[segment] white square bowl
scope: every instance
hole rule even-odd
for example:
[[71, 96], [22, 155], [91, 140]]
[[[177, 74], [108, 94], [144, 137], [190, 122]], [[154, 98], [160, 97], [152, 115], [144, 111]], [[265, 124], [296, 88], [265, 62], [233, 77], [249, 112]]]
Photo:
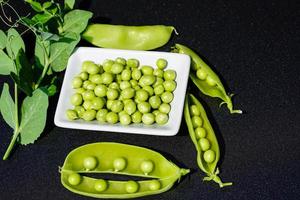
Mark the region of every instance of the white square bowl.
[[[172, 136], [177, 134], [180, 127], [183, 111], [186, 90], [188, 81], [190, 66], [190, 57], [184, 54], [150, 51], [142, 51], [122, 50], [87, 47], [78, 47], [69, 59], [56, 110], [54, 121], [55, 125], [61, 127], [75, 129], [92, 130], [101, 131], [118, 132], [140, 134], [168, 136]], [[72, 79], [80, 73], [82, 63], [87, 60], [93, 61], [96, 63], [101, 63], [106, 59], [114, 59], [118, 57], [122, 57], [126, 59], [133, 58], [140, 60], [140, 65], [148, 65], [156, 67], [156, 60], [159, 58], [165, 58], [168, 62], [167, 69], [172, 69], [176, 71], [177, 75], [176, 79], [177, 87], [173, 92], [174, 98], [170, 105], [171, 105], [171, 110], [169, 114], [169, 121], [164, 125], [159, 125], [155, 124], [151, 125], [138, 124], [122, 125], [119, 123], [116, 124], [100, 123], [96, 120], [88, 122], [81, 119], [72, 121], [68, 120], [65, 113], [67, 109], [72, 109], [73, 107], [70, 102], [70, 97], [75, 91], [72, 87]]]

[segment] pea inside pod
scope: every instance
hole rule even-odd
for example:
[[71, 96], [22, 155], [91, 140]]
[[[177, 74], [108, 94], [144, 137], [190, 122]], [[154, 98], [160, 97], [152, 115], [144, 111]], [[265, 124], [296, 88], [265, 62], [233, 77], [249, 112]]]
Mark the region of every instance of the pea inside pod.
[[[189, 173], [189, 169], [181, 169], [157, 152], [144, 148], [136, 146], [117, 143], [104, 142], [100, 143], [88, 144], [77, 148], [70, 152], [66, 158], [63, 166], [60, 170], [61, 176], [61, 181], [64, 187], [72, 192], [83, 195], [98, 198], [133, 198], [162, 193], [170, 189], [176, 181], [180, 180], [180, 177]], [[101, 174], [106, 173], [132, 176], [148, 178], [146, 180], [136, 181], [131, 180], [125, 181], [108, 180], [92, 178], [92, 177], [87, 176], [92, 173]], [[88, 164], [92, 161], [92, 165]]]
[[172, 33], [175, 28], [171, 26], [158, 25], [146, 26], [129, 26], [119, 25], [97, 24], [93, 24], [88, 26], [84, 33], [82, 34], [82, 38], [96, 46], [108, 48], [128, 49], [135, 50], [148, 50], [155, 49], [162, 46], [168, 42], [170, 38]]
[[188, 55], [191, 57], [192, 61], [192, 69], [190, 72], [190, 77], [193, 82], [199, 89], [202, 92], [206, 95], [213, 97], [216, 97], [222, 99], [223, 101], [220, 105], [226, 104], [228, 109], [229, 109], [230, 113], [236, 113], [240, 114], [243, 112], [240, 110], [234, 110], [231, 98], [232, 98], [233, 94], [227, 94], [223, 85], [217, 74], [192, 50], [189, 48], [185, 46], [180, 44], [176, 44], [173, 50], [175, 52], [177, 52]]
[[[208, 119], [205, 111], [203, 107], [199, 101], [191, 94], [187, 94], [185, 101], [184, 111], [184, 115], [185, 119], [188, 129], [190, 137], [197, 151], [197, 162], [200, 169], [208, 175], [202, 180], [208, 181], [212, 180], [217, 183], [222, 187], [232, 185], [232, 183], [223, 183], [219, 177], [219, 170], [217, 166], [220, 156], [220, 152], [218, 142], [212, 127]], [[202, 119], [202, 123], [197, 125], [196, 128], [192, 120], [195, 116]], [[201, 129], [201, 133], [199, 133]]]

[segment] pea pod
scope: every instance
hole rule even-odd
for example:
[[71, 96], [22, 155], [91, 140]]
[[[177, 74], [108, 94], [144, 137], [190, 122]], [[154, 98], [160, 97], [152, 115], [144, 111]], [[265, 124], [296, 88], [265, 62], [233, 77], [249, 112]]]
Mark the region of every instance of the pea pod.
[[221, 187], [232, 185], [232, 183], [223, 183], [219, 177], [218, 178], [219, 170], [217, 166], [220, 156], [220, 154], [218, 142], [211, 125], [208, 119], [205, 111], [203, 107], [199, 101], [191, 94], [187, 94], [185, 102], [184, 111], [184, 115], [185, 119], [188, 129], [190, 137], [196, 148], [197, 152], [197, 162], [199, 167], [202, 171], [206, 173], [207, 177], [202, 180], [207, 181], [212, 180], [219, 184], [220, 188]]
[[[60, 171], [61, 173], [61, 181], [64, 187], [75, 193], [96, 198], [132, 198], [156, 194], [164, 192], [170, 189], [176, 181], [179, 181], [182, 176], [190, 172], [188, 169], [181, 169], [157, 152], [144, 148], [136, 146], [117, 143], [103, 142], [84, 145], [70, 152], [66, 158], [63, 166]], [[147, 180], [135, 181], [119, 181], [98, 179], [85, 176], [94, 173], [102, 174], [101, 173], [126, 175], [147, 178]]]
[[147, 26], [129, 26], [119, 25], [97, 24], [93, 24], [88, 26], [84, 33], [82, 34], [82, 38], [96, 46], [107, 48], [127, 49], [134, 50], [148, 50], [155, 49], [162, 46], [168, 42], [170, 38], [172, 33], [176, 29], [172, 26], [157, 25]]
[[214, 71], [192, 50], [189, 48], [185, 46], [180, 44], [176, 44], [174, 50], [172, 51], [177, 52], [188, 55], [191, 57], [192, 61], [192, 69], [194, 69], [190, 71], [190, 77], [193, 82], [199, 89], [202, 92], [206, 95], [213, 97], [216, 97], [222, 99], [223, 101], [220, 105], [220, 106], [223, 104], [227, 104], [227, 108], [229, 109], [230, 113], [237, 113], [241, 114], [243, 112], [240, 110], [234, 110], [231, 98], [232, 98], [233, 94], [227, 94], [223, 85], [221, 81]]

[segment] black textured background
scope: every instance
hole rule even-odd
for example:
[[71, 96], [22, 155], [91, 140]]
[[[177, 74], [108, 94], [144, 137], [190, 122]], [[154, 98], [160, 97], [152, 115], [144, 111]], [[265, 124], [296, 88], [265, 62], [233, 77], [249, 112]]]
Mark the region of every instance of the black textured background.
[[[53, 125], [53, 118], [57, 97], [52, 99], [49, 109], [48, 126], [40, 139], [33, 145], [17, 147], [8, 161], [0, 161], [0, 199], [89, 199], [72, 193], [62, 187], [57, 167], [62, 165], [67, 154], [73, 149], [81, 145], [98, 141], [113, 141], [139, 145], [159, 151], [182, 167], [191, 168], [193, 172], [169, 191], [159, 195], [145, 197], [140, 199], [184, 199], [188, 200], [203, 199], [299, 199], [300, 192], [300, 150], [299, 146], [300, 120], [299, 91], [300, 81], [299, 44], [300, 40], [299, 17], [300, 1], [224, 1], [218, 0], [152, 1], [148, 0], [132, 1], [127, 0], [109, 1], [100, 1], [82, 0], [77, 3], [79, 8], [94, 11], [95, 22], [131, 25], [158, 24], [174, 25], [180, 34], [172, 38], [168, 45], [159, 50], [168, 51], [175, 42], [188, 45], [205, 58], [224, 81], [229, 91], [237, 94], [234, 98], [235, 107], [245, 111], [244, 115], [230, 115], [224, 107], [218, 108], [219, 100], [200, 95], [219, 138], [222, 149], [223, 157], [220, 163], [222, 181], [234, 181], [234, 186], [221, 189], [214, 183], [202, 183], [203, 174], [198, 168], [196, 162], [196, 152], [183, 122], [179, 135], [172, 137], [161, 137], [114, 133], [106, 133], [58, 128]], [[2, 157], [10, 140], [12, 130], [8, 127], [0, 116], [0, 153]], [[12, 5], [24, 15], [28, 13], [29, 8], [20, 1], [11, 0]], [[8, 28], [0, 21], [1, 29]], [[8, 79], [1, 77], [0, 84]], [[193, 86], [194, 93], [198, 93]]]

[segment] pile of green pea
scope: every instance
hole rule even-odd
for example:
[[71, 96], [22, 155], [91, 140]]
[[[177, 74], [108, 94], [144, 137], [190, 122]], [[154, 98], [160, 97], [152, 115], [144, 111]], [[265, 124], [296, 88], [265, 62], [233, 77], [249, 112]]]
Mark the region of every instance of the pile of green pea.
[[211, 142], [206, 138], [207, 134], [206, 130], [203, 126], [203, 120], [200, 115], [200, 109], [196, 106], [198, 105], [191, 105], [190, 108], [190, 113], [192, 117], [191, 119], [192, 121], [192, 126], [193, 126], [196, 138], [201, 149], [204, 153], [203, 156], [203, 160], [204, 158], [205, 162], [210, 163], [214, 162], [216, 156], [215, 152], [211, 149], [210, 150], [211, 144]]
[[157, 69], [147, 65], [141, 66], [139, 60], [135, 59], [126, 59], [119, 57], [114, 60], [106, 59], [100, 66], [91, 61], [84, 61], [82, 65], [82, 71], [72, 81], [72, 86], [77, 92], [71, 96], [71, 103], [75, 109], [69, 109], [65, 112], [69, 120], [82, 119], [86, 121], [91, 121], [96, 119], [100, 122], [114, 124], [119, 122], [123, 125], [128, 125], [132, 123], [142, 123], [148, 125], [155, 123], [162, 125], [167, 123], [169, 118], [168, 114], [171, 109], [170, 104], [174, 97], [173, 92], [176, 87], [176, 70], [166, 69], [168, 61], [160, 57], [156, 62]]

